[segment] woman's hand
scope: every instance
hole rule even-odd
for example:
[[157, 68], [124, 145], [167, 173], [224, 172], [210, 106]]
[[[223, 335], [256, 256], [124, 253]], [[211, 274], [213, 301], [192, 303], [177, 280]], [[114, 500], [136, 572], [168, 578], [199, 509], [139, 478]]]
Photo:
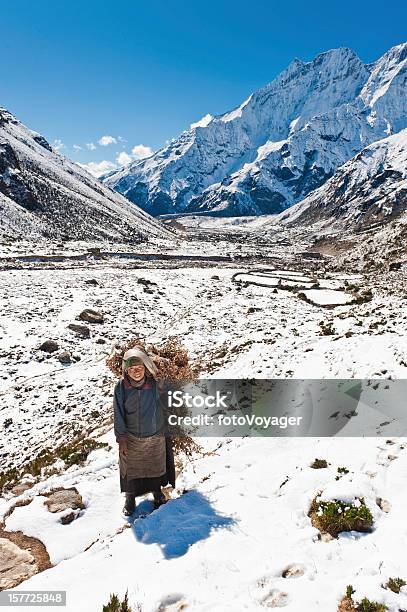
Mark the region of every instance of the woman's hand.
[[127, 455], [127, 439], [125, 438], [123, 438], [118, 440], [119, 448], [119, 454], [122, 454], [125, 458]]

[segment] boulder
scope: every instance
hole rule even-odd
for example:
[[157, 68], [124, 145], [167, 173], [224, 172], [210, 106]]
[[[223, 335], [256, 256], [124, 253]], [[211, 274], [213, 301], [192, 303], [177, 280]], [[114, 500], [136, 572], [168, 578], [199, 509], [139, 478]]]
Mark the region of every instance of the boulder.
[[0, 537], [0, 590], [12, 588], [37, 573], [38, 569], [34, 557], [30, 551], [21, 548], [16, 544], [8, 539]]
[[58, 356], [58, 360], [63, 364], [70, 364], [71, 362], [71, 354], [67, 351], [62, 351]]
[[78, 319], [81, 320], [86, 321], [90, 323], [98, 323], [100, 324], [104, 322], [104, 315], [98, 311], [91, 309], [85, 309], [79, 314]]
[[[48, 499], [44, 502], [50, 512], [55, 513], [64, 511], [68, 509], [75, 510], [79, 510], [85, 508], [82, 498], [76, 488], [71, 488], [69, 489], [58, 489], [53, 491], [47, 495]], [[71, 513], [65, 516], [60, 520], [64, 524], [70, 522], [76, 517], [76, 513]]]
[[89, 338], [90, 336], [90, 330], [87, 326], [79, 324], [69, 324], [67, 328], [74, 332], [77, 336], [84, 338]]
[[57, 342], [53, 340], [48, 340], [46, 341], [45, 341], [40, 345], [39, 350], [41, 350], [48, 353], [52, 353], [58, 350], [59, 346]]

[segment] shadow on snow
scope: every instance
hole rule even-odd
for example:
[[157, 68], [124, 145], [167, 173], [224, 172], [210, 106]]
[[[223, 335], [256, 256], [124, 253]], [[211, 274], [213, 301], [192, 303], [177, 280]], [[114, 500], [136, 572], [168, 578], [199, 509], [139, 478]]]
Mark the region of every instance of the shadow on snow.
[[[137, 541], [147, 544], [157, 543], [162, 550], [164, 557], [168, 559], [179, 557], [185, 554], [190, 546], [209, 537], [212, 529], [219, 528], [228, 528], [236, 523], [235, 519], [217, 514], [210, 504], [206, 497], [197, 491], [192, 490], [186, 493], [179, 498], [168, 502], [153, 513], [143, 518], [135, 518], [132, 529]], [[138, 506], [138, 512], [151, 512], [152, 502], [146, 500]]]

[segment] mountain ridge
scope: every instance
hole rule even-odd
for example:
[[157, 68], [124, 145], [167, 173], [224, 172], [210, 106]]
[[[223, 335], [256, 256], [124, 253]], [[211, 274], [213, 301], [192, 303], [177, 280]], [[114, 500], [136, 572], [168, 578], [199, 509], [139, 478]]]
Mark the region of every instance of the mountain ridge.
[[12, 238], [29, 236], [62, 239], [120, 239], [125, 242], [139, 241], [154, 237], [165, 237], [171, 235], [158, 222], [132, 203], [102, 184], [80, 167], [53, 149], [44, 137], [26, 127], [5, 109], [0, 108], [0, 236]]
[[323, 52], [307, 63], [296, 59], [272, 81], [249, 96], [242, 104], [223, 114], [198, 121], [167, 146], [160, 149], [147, 159], [135, 162], [104, 177], [104, 182], [155, 215], [182, 211], [229, 216], [279, 212], [301, 200], [331, 177], [338, 167], [350, 159], [365, 146], [407, 126], [407, 105], [404, 101], [406, 88], [406, 63], [407, 44], [403, 43], [389, 50], [374, 63], [365, 65], [351, 49], [344, 47]]

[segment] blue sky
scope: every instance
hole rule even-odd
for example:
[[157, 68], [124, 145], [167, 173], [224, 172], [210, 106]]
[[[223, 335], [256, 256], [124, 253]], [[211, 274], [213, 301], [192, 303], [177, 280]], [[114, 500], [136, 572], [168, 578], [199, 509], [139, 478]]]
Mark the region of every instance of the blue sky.
[[207, 113], [219, 114], [239, 105], [252, 91], [270, 81], [296, 57], [306, 61], [323, 51], [340, 46], [352, 47], [365, 62], [372, 62], [390, 47], [407, 39], [407, 2], [399, 0], [385, 4], [381, 1], [345, 0], [341, 2], [253, 0], [208, 0], [204, 2], [179, 0], [119, 0], [115, 2], [88, 0], [60, 2], [53, 0], [13, 0], [2, 5], [0, 47], [2, 61], [0, 106], [6, 107], [31, 128], [43, 133], [50, 142], [60, 143], [62, 152], [81, 163], [116, 162], [118, 155], [139, 156], [156, 149]]

